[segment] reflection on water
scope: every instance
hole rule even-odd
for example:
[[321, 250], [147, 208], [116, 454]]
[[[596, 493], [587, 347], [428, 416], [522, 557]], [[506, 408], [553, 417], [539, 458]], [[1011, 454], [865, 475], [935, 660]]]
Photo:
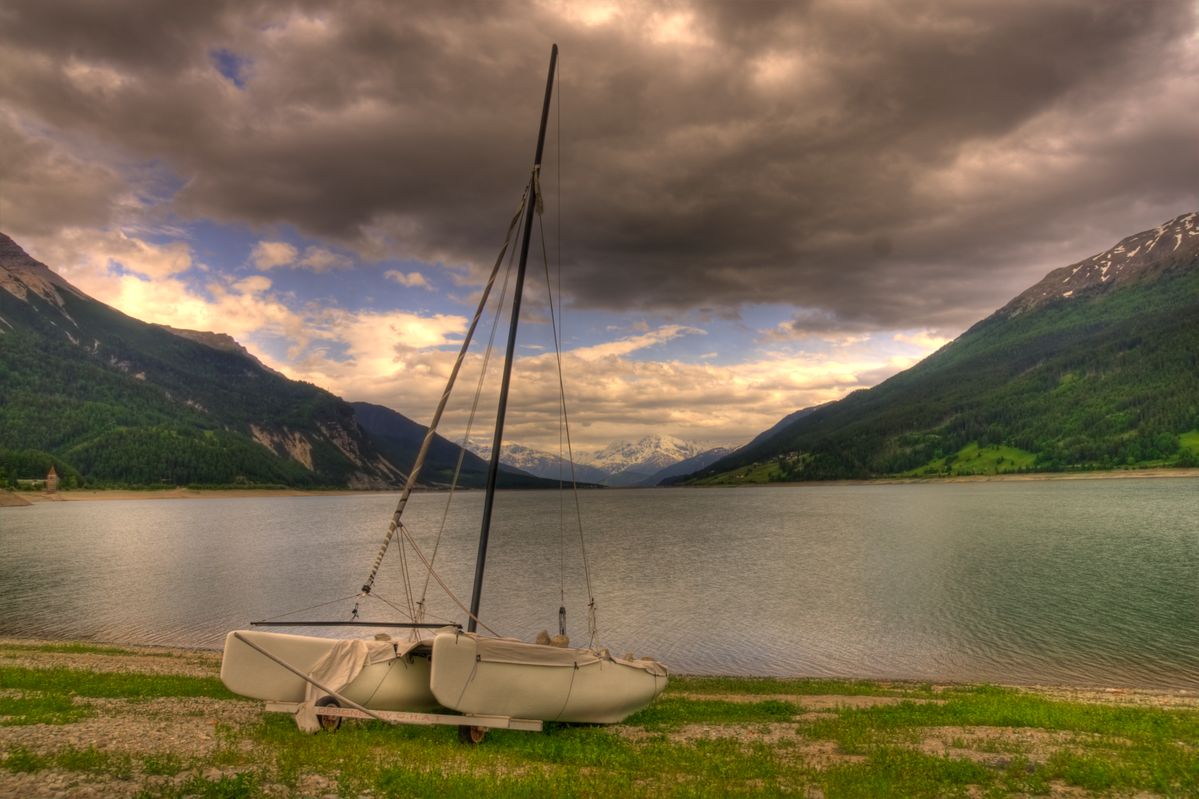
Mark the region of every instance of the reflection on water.
[[[617, 652], [651, 653], [681, 672], [878, 677], [1199, 687], [1199, 485], [1192, 479], [1123, 480], [665, 490], [587, 491], [581, 497], [603, 644]], [[366, 496], [48, 503], [0, 510], [0, 634], [217, 647], [226, 631], [255, 619], [351, 596], [367, 574], [396, 497]], [[526, 637], [555, 626], [563, 589], [573, 639], [584, 640], [586, 599], [574, 531], [561, 528], [561, 498], [554, 492], [509, 492], [499, 496], [482, 604], [484, 621], [503, 633]], [[438, 557], [439, 572], [464, 601], [470, 596], [481, 495], [469, 492], [456, 497]], [[428, 552], [442, 516], [444, 494], [415, 495], [406, 518]], [[394, 551], [384, 564], [375, 593], [398, 605], [405, 594]], [[434, 584], [428, 590], [430, 617], [460, 620], [462, 614]], [[305, 616], [345, 618], [354, 600], [347, 598]], [[366, 604], [363, 616], [395, 618], [381, 601]], [[412, 588], [419, 599], [423, 575]]]

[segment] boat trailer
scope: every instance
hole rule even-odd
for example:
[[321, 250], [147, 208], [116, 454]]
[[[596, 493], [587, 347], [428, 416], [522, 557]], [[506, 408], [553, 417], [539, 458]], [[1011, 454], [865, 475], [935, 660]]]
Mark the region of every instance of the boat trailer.
[[[539, 732], [543, 730], [542, 720], [513, 718], [505, 716], [447, 714], [376, 710], [369, 709], [345, 697], [236, 632], [235, 638], [294, 674], [326, 694], [316, 701], [318, 722], [325, 731], [336, 731], [344, 718], [373, 719], [394, 725], [453, 726], [458, 728], [459, 741], [476, 745], [483, 740], [488, 729], [497, 728]], [[268, 702], [264, 705], [266, 712], [287, 713], [294, 716], [305, 704], [297, 702]]]
[[[459, 728], [461, 738], [467, 729], [474, 743], [481, 741], [487, 729], [507, 729], [537, 732], [544, 730], [542, 720], [514, 718], [505, 716], [464, 715], [375, 710], [365, 711], [350, 707], [342, 707], [334, 696], [326, 696], [317, 702], [317, 715], [323, 730], [336, 731], [344, 718], [379, 720], [391, 724], [432, 726], [436, 725], [455, 726]], [[293, 715], [302, 707], [302, 703], [282, 702], [266, 702], [265, 712], [287, 713]]]

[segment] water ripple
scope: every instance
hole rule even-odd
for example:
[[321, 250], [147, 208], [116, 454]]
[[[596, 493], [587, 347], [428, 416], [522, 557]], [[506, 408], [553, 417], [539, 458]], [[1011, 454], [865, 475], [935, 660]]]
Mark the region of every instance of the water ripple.
[[[585, 492], [583, 499], [602, 639], [613, 651], [653, 654], [683, 672], [832, 676], [1199, 688], [1199, 496], [1194, 479], [1099, 481]], [[0, 509], [0, 634], [217, 647], [228, 628], [353, 592], [366, 574], [394, 502], [392, 495], [335, 497], [62, 503]], [[576, 641], [584, 637], [586, 601], [574, 549], [559, 550], [559, 498], [551, 493], [513, 492], [499, 496], [483, 599], [484, 618], [504, 632], [525, 636], [557, 626], [560, 560], [565, 557], [573, 577], [565, 585], [570, 630]], [[470, 592], [480, 495], [459, 495], [438, 560], [445, 580], [463, 597]], [[408, 522], [428, 547], [440, 518], [442, 494], [415, 495]], [[377, 583], [377, 593], [397, 601], [405, 591], [391, 559]], [[460, 615], [445, 597], [430, 593], [430, 612], [449, 619]], [[327, 611], [348, 614], [349, 602]]]

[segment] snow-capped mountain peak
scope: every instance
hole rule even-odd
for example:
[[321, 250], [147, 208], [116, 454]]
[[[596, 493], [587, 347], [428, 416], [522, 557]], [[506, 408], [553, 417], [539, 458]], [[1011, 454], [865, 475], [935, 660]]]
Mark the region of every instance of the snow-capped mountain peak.
[[997, 313], [1003, 316], [1014, 316], [1053, 301], [1070, 301], [1082, 296], [1105, 291], [1117, 286], [1130, 284], [1178, 265], [1190, 262], [1199, 250], [1199, 212], [1193, 211], [1163, 223], [1154, 228], [1126, 237], [1108, 250], [1073, 264], [1052, 271], [1042, 280], [1015, 298]]
[[[604, 483], [610, 485], [639, 485], [663, 469], [696, 456], [706, 451], [705, 447], [667, 435], [650, 435], [636, 442], [616, 441], [593, 453], [576, 452], [575, 475], [580, 482]], [[501, 459], [503, 463], [535, 475], [552, 479], [569, 478], [570, 468], [557, 455], [533, 449], [519, 444], [505, 443]], [[467, 448], [484, 458], [490, 455], [490, 443], [472, 438], [467, 444]]]
[[645, 471], [652, 472], [700, 453], [704, 447], [667, 435], [649, 435], [636, 442], [621, 441], [613, 442], [606, 447], [582, 458], [583, 462], [611, 474], [636, 466], [643, 467]]

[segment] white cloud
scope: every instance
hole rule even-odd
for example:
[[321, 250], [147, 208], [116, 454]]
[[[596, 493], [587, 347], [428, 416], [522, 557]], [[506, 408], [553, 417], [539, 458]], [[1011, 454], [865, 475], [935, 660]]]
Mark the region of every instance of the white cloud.
[[411, 272], [407, 273], [397, 270], [386, 270], [385, 277], [403, 286], [414, 288], [423, 288], [429, 290], [432, 288], [423, 275], [419, 272]]
[[914, 332], [900, 332], [893, 335], [895, 341], [917, 347], [928, 353], [936, 351], [953, 339], [938, 335], [932, 330], [919, 330]]
[[573, 350], [573, 357], [589, 362], [621, 356], [666, 342], [684, 335], [706, 335], [706, 330], [678, 325], [669, 325], [637, 336], [633, 336]]
[[259, 241], [251, 251], [250, 260], [259, 270], [268, 270], [276, 268], [286, 268], [297, 269], [319, 273], [350, 268], [354, 265], [352, 259], [324, 247], [313, 245], [307, 246], [302, 255], [296, 247], [287, 242], [275, 241]]
[[270, 289], [272, 285], [272, 281], [270, 279], [260, 275], [255, 275], [243, 279], [232, 284], [232, 288], [239, 293], [250, 294], [256, 294], [264, 292]]
[[98, 230], [82, 228], [67, 228], [50, 237], [33, 236], [19, 242], [36, 258], [52, 266], [70, 280], [95, 274], [107, 274], [112, 265], [119, 266], [123, 271], [135, 274], [143, 279], [163, 279], [180, 274], [196, 267], [189, 245], [183, 241], [155, 244], [125, 233], [121, 230]]
[[174, 242], [164, 245], [157, 245], [117, 232], [108, 242], [109, 248], [106, 254], [110, 261], [117, 263], [125, 269], [151, 279], [167, 277], [188, 271], [193, 265], [190, 248], [185, 242]]
[[305, 251], [303, 257], [297, 262], [297, 266], [318, 273], [349, 268], [353, 265], [353, 261], [348, 257], [317, 246], [309, 246]]
[[258, 269], [264, 270], [291, 265], [295, 262], [298, 255], [297, 249], [291, 244], [284, 242], [261, 241], [256, 244], [251, 253], [250, 259]]

